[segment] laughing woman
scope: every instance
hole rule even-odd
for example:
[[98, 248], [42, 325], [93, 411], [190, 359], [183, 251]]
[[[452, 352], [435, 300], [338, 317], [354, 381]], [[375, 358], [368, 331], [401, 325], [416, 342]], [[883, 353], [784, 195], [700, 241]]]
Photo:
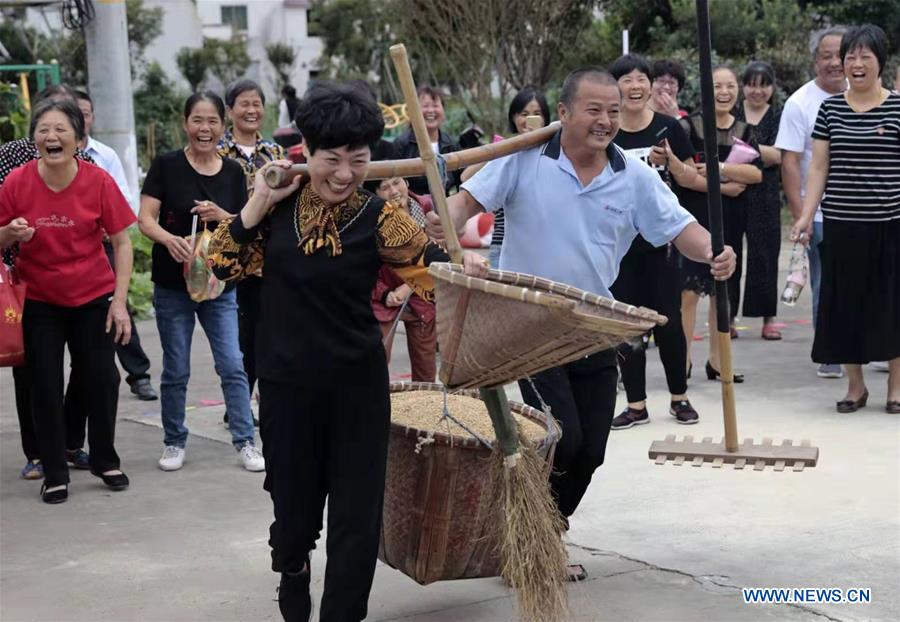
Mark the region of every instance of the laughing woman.
[[[743, 240], [747, 215], [747, 196], [743, 193], [747, 186], [761, 182], [763, 161], [757, 156], [752, 163], [725, 163], [726, 159], [738, 138], [757, 150], [757, 144], [752, 126], [735, 118], [732, 111], [738, 100], [738, 79], [736, 71], [723, 65], [713, 69], [713, 86], [715, 98], [715, 117], [720, 171], [725, 243], [733, 248], [737, 256], [737, 268], [727, 283], [731, 320], [735, 318], [739, 304]], [[688, 378], [691, 370], [691, 347], [694, 333], [697, 306], [701, 295], [714, 295], [713, 281], [706, 265], [683, 259], [682, 319], [687, 348]], [[704, 228], [708, 226], [706, 162], [697, 164], [699, 175], [691, 182], [686, 182], [681, 198], [685, 206]], [[679, 121], [687, 132], [698, 157], [703, 157], [704, 145], [701, 114], [695, 113]], [[707, 379], [718, 380], [720, 365], [717, 339], [709, 338], [709, 354], [705, 368]], [[709, 336], [717, 331], [715, 306], [712, 302], [709, 306]], [[734, 383], [744, 382], [743, 374], [734, 373]]]
[[850, 29], [841, 40], [840, 53], [849, 87], [846, 93], [827, 98], [820, 107], [813, 133], [813, 152], [802, 213], [792, 231], [792, 238], [808, 243], [815, 208], [821, 201], [824, 237], [819, 247], [822, 259], [822, 280], [812, 357], [817, 363], [844, 363], [849, 381], [846, 396], [835, 404], [839, 413], [851, 413], [865, 406], [869, 397], [861, 366], [871, 361], [889, 361], [889, 376], [885, 412], [900, 415], [900, 227], [900, 95], [890, 93], [881, 83], [889, 45], [884, 30], [872, 24]]
[[139, 223], [142, 232], [153, 241], [152, 258], [153, 301], [163, 354], [163, 369], [161, 377], [161, 415], [164, 431], [164, 451], [157, 464], [163, 471], [175, 471], [183, 467], [188, 433], [185, 421], [187, 387], [190, 374], [190, 357], [195, 318], [199, 320], [211, 346], [216, 372], [219, 376], [227, 411], [233, 444], [245, 469], [258, 472], [265, 469], [262, 454], [255, 445], [248, 384], [239, 346], [236, 294], [232, 286], [213, 299], [196, 302], [189, 295], [183, 273], [185, 262], [190, 261], [193, 251], [189, 242], [194, 216], [199, 217], [205, 228], [213, 229], [218, 222], [238, 212], [246, 201], [246, 178], [240, 165], [217, 154], [217, 144], [224, 130], [225, 105], [214, 92], [192, 94], [185, 103], [183, 126], [188, 138], [188, 147], [158, 156], [151, 165], [142, 189]]
[[[114, 343], [128, 344], [132, 324], [125, 306], [132, 265], [132, 249], [127, 229], [136, 218], [110, 175], [95, 165], [75, 159], [76, 146], [85, 136], [83, 115], [73, 99], [44, 99], [32, 109], [31, 136], [40, 157], [11, 172], [0, 191], [0, 249], [19, 242], [16, 266], [28, 290], [22, 318], [32, 400], [32, 414], [45, 480], [41, 495], [45, 503], [61, 503], [67, 500], [69, 477], [66, 459], [66, 425], [63, 402], [65, 349], [67, 345], [77, 377], [90, 379], [90, 387], [84, 387], [85, 405], [89, 420], [90, 470], [109, 487], [119, 491], [129, 486], [114, 446], [119, 377], [114, 358]], [[117, 270], [114, 274], [101, 243], [105, 231], [113, 247]]]
[[[374, 147], [381, 138], [384, 122], [374, 98], [359, 86], [318, 83], [304, 97], [295, 118], [303, 137], [310, 181], [301, 186], [299, 177], [286, 189], [272, 191], [257, 174], [253, 195], [235, 219], [219, 224], [209, 251], [217, 276], [236, 281], [264, 266], [257, 342], [261, 433], [267, 468], [265, 486], [273, 500], [275, 520], [270, 529], [273, 571], [280, 572], [279, 607], [286, 620], [307, 620], [311, 608], [309, 558], [320, 531], [326, 499], [328, 503], [327, 562], [320, 620], [345, 622], [365, 619], [378, 548], [390, 413], [387, 366], [380, 328], [369, 302], [380, 266], [386, 262], [424, 299], [434, 299], [425, 266], [448, 258], [403, 209], [360, 189]], [[466, 263], [482, 262], [479, 256], [468, 253]]]

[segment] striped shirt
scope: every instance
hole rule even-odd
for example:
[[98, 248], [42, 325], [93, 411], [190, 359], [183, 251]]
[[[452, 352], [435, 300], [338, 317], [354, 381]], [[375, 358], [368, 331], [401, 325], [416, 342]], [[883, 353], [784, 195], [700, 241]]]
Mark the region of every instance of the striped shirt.
[[881, 105], [866, 112], [854, 112], [842, 94], [828, 98], [821, 105], [812, 135], [813, 139], [829, 141], [830, 162], [822, 208], [824, 217], [833, 220], [865, 222], [880, 222], [900, 219], [900, 96], [891, 93]]

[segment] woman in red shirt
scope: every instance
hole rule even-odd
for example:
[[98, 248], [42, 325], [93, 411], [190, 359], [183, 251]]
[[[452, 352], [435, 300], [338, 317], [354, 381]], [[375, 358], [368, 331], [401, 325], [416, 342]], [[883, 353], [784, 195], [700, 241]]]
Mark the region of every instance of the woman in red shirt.
[[[119, 378], [114, 359], [114, 344], [130, 341], [130, 320], [125, 306], [132, 265], [132, 251], [127, 229], [137, 219], [111, 177], [99, 167], [74, 159], [76, 145], [84, 138], [84, 121], [79, 107], [71, 100], [45, 100], [34, 107], [30, 130], [41, 157], [11, 172], [0, 190], [0, 248], [19, 242], [18, 275], [28, 287], [23, 315], [25, 348], [33, 396], [33, 417], [45, 478], [40, 495], [47, 504], [66, 501], [69, 477], [65, 454], [64, 383], [64, 352], [67, 345], [78, 377], [90, 379], [91, 386], [84, 391], [89, 419], [90, 469], [110, 488], [121, 491], [129, 485], [114, 447]], [[101, 243], [105, 231], [113, 246], [117, 271], [114, 275]]]

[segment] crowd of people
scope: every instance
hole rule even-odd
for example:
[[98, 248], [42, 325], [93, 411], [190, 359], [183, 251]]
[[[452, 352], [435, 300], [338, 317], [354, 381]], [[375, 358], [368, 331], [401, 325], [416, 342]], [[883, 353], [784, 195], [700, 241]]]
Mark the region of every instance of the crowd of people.
[[[362, 620], [366, 614], [378, 545], [389, 423], [388, 365], [399, 322], [403, 322], [414, 381], [434, 382], [436, 374], [436, 320], [428, 264], [448, 259], [425, 177], [364, 181], [371, 160], [417, 157], [420, 150], [411, 130], [388, 142], [375, 96], [366, 83], [317, 83], [300, 100], [290, 87], [282, 92], [278, 125], [300, 134], [309, 174], [278, 190], [267, 187], [260, 170], [288, 166], [283, 147], [262, 137], [266, 94], [254, 81], [238, 80], [221, 96], [209, 91], [194, 93], [183, 104], [185, 147], [155, 157], [138, 194], [131, 192], [115, 152], [92, 137], [93, 107], [89, 94], [58, 85], [34, 98], [29, 137], [0, 146], [0, 242], [4, 262], [28, 288], [22, 317], [27, 365], [13, 369], [26, 479], [43, 479], [40, 496], [47, 504], [67, 501], [70, 468], [88, 469], [114, 491], [130, 486], [114, 445], [121, 362], [135, 397], [157, 400], [126, 298], [132, 269], [131, 224], [152, 241], [153, 306], [163, 354], [159, 393], [164, 447], [157, 466], [165, 472], [184, 468], [188, 436], [185, 415], [195, 321], [207, 336], [225, 401], [225, 419], [242, 467], [263, 472], [276, 517], [270, 531], [273, 570], [281, 574], [279, 605], [285, 620], [308, 619], [310, 562], [328, 505], [328, 533], [322, 620]], [[467, 251], [465, 272], [484, 277], [489, 267], [534, 274], [664, 313], [670, 320], [643, 339], [538, 374], [519, 383], [525, 401], [536, 408], [548, 403], [564, 432], [555, 454], [550, 488], [566, 523], [575, 512], [605, 454], [609, 432], [648, 423], [646, 352], [651, 342], [660, 354], [669, 395], [668, 412], [680, 424], [696, 424], [701, 417], [688, 398], [699, 299], [714, 294], [714, 281], [726, 281], [734, 339], [736, 316], [760, 318], [760, 338], [776, 342], [782, 193], [794, 219], [790, 240], [808, 245], [815, 333], [812, 355], [819, 377], [849, 379], [837, 412], [850, 413], [868, 404], [862, 365], [874, 362], [889, 371], [886, 412], [900, 414], [900, 98], [883, 86], [888, 39], [877, 25], [822, 30], [810, 43], [815, 76], [778, 108], [775, 70], [763, 60], [712, 69], [726, 248], [714, 258], [709, 234], [703, 114], [684, 110], [678, 97], [686, 82], [683, 65], [626, 54], [604, 68], [580, 68], [565, 78], [556, 112], [562, 128], [542, 146], [444, 176], [453, 225], [461, 230], [470, 218], [487, 210], [496, 216], [488, 259]], [[545, 94], [530, 85], [514, 96], [508, 109], [508, 136], [530, 131], [553, 121]], [[443, 93], [423, 86], [417, 91], [431, 147], [439, 155], [461, 149], [445, 128]], [[717, 340], [711, 338], [703, 370], [708, 381], [720, 380]], [[627, 407], [616, 416], [617, 380], [624, 385]], [[709, 304], [708, 331], [717, 331], [715, 305]], [[586, 577], [583, 566], [569, 566], [572, 581]], [[258, 384], [259, 421], [250, 406]], [[64, 366], [66, 347], [72, 362], [67, 384]]]

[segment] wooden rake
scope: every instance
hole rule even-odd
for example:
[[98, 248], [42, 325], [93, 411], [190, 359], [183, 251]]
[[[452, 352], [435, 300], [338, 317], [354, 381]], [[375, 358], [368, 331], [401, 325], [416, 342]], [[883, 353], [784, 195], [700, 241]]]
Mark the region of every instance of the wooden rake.
[[[710, 436], [698, 442], [691, 436], [686, 436], [679, 442], [674, 435], [669, 435], [662, 441], [654, 441], [647, 454], [660, 466], [670, 460], [678, 467], [687, 462], [697, 467], [709, 462], [716, 469], [726, 463], [733, 464], [736, 471], [752, 464], [754, 471], [763, 471], [767, 465], [772, 465], [775, 471], [784, 471], [789, 464], [794, 472], [817, 465], [819, 450], [806, 440], [795, 446], [791, 440], [784, 440], [781, 445], [775, 445], [770, 437], [757, 444], [751, 439], [745, 439], [741, 445], [738, 441], [731, 348], [729, 306], [727, 290], [725, 281], [715, 281], [715, 291], [718, 334], [709, 338], [718, 338], [725, 435], [720, 442], [714, 442]], [[714, 257], [718, 256], [724, 248], [723, 220], [713, 93], [710, 42], [710, 27], [707, 0], [697, 0], [702, 113], [705, 157], [707, 172], [710, 229]]]

